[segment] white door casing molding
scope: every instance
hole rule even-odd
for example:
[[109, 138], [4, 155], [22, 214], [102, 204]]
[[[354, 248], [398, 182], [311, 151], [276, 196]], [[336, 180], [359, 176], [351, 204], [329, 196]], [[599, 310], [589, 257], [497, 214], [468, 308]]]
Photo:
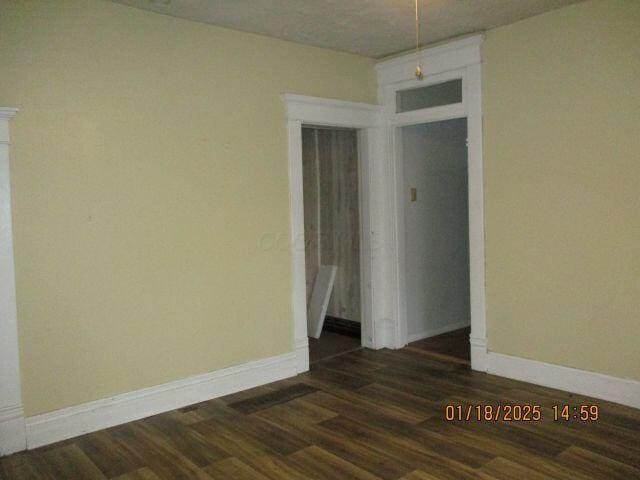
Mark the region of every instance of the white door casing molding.
[[384, 279], [379, 277], [381, 271], [377, 266], [382, 257], [376, 253], [377, 237], [375, 226], [381, 222], [379, 203], [375, 198], [376, 185], [372, 185], [372, 180], [383, 164], [380, 123], [381, 111], [380, 106], [367, 104], [289, 94], [282, 96], [285, 105], [288, 133], [289, 188], [290, 222], [290, 244], [292, 264], [292, 305], [295, 346], [298, 358], [298, 373], [309, 369], [307, 329], [307, 312], [305, 270], [305, 254], [301, 130], [303, 125], [353, 128], [358, 130], [358, 136], [361, 224], [361, 263], [362, 334], [363, 344], [371, 349], [383, 347], [377, 334], [379, 319], [374, 316], [377, 301], [376, 292], [385, 292], [380, 286]]
[[21, 397], [21, 388], [19, 360], [15, 279], [11, 210], [10, 174], [9, 155], [9, 121], [17, 113], [16, 109], [0, 107], [0, 456], [23, 450], [26, 446], [25, 423]]
[[[414, 72], [417, 58], [415, 53], [376, 64], [379, 102], [383, 105], [384, 128], [386, 133], [386, 157], [390, 159], [392, 166], [387, 187], [391, 205], [386, 213], [393, 252], [389, 268], [393, 305], [391, 338], [386, 341], [395, 348], [401, 348], [408, 343], [406, 311], [405, 266], [405, 242], [403, 169], [401, 146], [397, 136], [398, 127], [444, 120], [466, 117], [468, 133], [469, 226], [471, 319], [471, 363], [474, 370], [487, 371], [487, 350], [485, 316], [484, 222], [481, 65], [482, 34], [423, 50], [419, 55], [424, 76], [423, 80], [414, 79]], [[400, 113], [396, 113], [396, 91], [440, 83], [453, 79], [462, 79], [463, 97], [461, 103]]]

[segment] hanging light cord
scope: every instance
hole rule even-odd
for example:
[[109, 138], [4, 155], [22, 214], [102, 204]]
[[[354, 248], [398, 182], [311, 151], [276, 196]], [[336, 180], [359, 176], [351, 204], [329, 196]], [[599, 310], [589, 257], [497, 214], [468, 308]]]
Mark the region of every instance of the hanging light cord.
[[416, 68], [415, 75], [418, 80], [423, 80], [423, 75], [420, 63], [420, 37], [419, 14], [419, 0], [415, 0], [415, 21], [416, 43], [416, 59], [417, 63]]

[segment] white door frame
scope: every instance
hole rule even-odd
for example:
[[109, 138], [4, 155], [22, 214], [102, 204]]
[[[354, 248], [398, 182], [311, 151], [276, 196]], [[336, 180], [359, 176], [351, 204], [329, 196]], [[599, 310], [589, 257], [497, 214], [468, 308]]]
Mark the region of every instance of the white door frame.
[[282, 99], [285, 103], [288, 133], [289, 189], [290, 217], [290, 246], [292, 262], [292, 310], [294, 321], [294, 338], [299, 372], [307, 371], [309, 367], [305, 265], [302, 148], [302, 128], [304, 124], [320, 126], [353, 128], [358, 130], [360, 219], [361, 226], [360, 241], [360, 252], [362, 319], [362, 345], [371, 348], [378, 348], [382, 346], [376, 331], [375, 302], [376, 285], [379, 281], [374, 278], [374, 272], [379, 271], [376, 265], [382, 258], [374, 254], [376, 238], [374, 228], [379, 216], [378, 203], [372, 197], [372, 177], [383, 159], [380, 127], [381, 107], [373, 105], [289, 94], [285, 94]]
[[0, 455], [5, 455], [26, 449], [25, 422], [21, 394], [21, 385], [19, 361], [15, 277], [13, 246], [10, 182], [9, 147], [10, 143], [9, 130], [9, 120], [17, 114], [17, 109], [0, 107]]
[[[403, 161], [396, 131], [402, 126], [466, 117], [468, 142], [469, 247], [470, 253], [471, 365], [474, 370], [487, 371], [487, 354], [485, 304], [484, 225], [482, 122], [481, 58], [482, 35], [477, 35], [421, 51], [419, 56], [425, 78], [419, 81], [413, 77], [417, 55], [412, 54], [376, 64], [379, 89], [379, 101], [383, 105], [386, 136], [386, 156], [391, 159], [393, 167], [388, 187], [391, 191], [391, 226], [393, 251], [392, 272], [394, 314], [393, 319], [394, 327], [392, 343], [395, 348], [400, 348], [407, 344], [405, 239]], [[452, 79], [462, 79], [463, 89], [463, 98], [461, 103], [401, 113], [396, 113], [396, 92], [401, 90], [439, 83]]]

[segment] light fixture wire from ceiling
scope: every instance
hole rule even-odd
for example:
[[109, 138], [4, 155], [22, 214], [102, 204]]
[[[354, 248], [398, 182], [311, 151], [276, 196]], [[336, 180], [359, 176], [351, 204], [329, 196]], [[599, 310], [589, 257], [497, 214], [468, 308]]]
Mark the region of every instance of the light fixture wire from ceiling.
[[415, 0], [415, 23], [416, 45], [416, 59], [417, 63], [416, 66], [415, 75], [418, 80], [423, 80], [423, 75], [421, 67], [420, 56], [420, 31], [419, 18], [420, 20], [419, 11], [419, 0]]

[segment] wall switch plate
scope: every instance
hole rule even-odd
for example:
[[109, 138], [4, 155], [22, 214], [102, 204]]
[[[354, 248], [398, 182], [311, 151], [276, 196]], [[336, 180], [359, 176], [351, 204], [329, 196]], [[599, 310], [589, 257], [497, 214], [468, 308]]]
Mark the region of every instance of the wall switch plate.
[[411, 188], [410, 189], [410, 198], [411, 202], [415, 202], [417, 199], [417, 189], [413, 187]]

